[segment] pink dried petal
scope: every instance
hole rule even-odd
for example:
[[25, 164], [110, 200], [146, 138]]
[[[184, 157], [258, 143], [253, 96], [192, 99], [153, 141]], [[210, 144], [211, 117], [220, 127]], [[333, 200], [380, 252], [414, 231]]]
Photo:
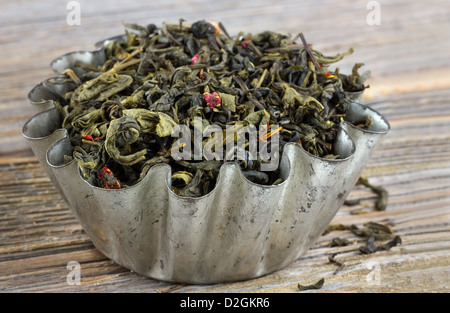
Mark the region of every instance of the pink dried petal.
[[203, 95], [206, 102], [209, 107], [212, 108], [216, 107], [221, 105], [221, 99], [217, 92], [213, 92], [213, 94], [208, 93], [204, 93]]
[[203, 95], [205, 100], [207, 103], [208, 104], [210, 103], [212, 99], [212, 95], [209, 93], [204, 93]]
[[191, 65], [192, 65], [196, 64], [197, 60], [198, 62], [199, 54], [195, 54], [191, 59], [192, 63], [191, 61]]
[[242, 41], [241, 42], [240, 44], [242, 48], [247, 49], [248, 47], [249, 42], [250, 44], [251, 39], [246, 39]]

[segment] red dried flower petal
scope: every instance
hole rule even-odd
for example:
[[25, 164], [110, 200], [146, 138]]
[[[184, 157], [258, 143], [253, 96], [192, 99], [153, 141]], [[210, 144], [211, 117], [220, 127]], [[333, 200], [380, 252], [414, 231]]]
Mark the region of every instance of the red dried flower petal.
[[195, 54], [191, 59], [191, 65], [192, 65], [196, 64], [197, 60], [198, 62], [199, 54]]

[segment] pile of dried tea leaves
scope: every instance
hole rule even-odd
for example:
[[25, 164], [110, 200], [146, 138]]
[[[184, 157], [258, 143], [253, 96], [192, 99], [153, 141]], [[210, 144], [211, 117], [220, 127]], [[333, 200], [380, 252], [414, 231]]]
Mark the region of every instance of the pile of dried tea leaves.
[[[353, 48], [334, 56], [327, 56], [313, 49], [301, 33], [295, 38], [269, 31], [256, 34], [239, 34], [233, 39], [222, 25], [201, 21], [186, 25], [181, 18], [180, 23], [142, 26], [134, 24], [125, 24], [125, 35], [105, 42], [106, 63], [97, 67], [79, 62], [63, 73], [78, 86], [57, 103], [63, 118], [63, 126], [68, 132], [73, 148], [73, 156], [67, 156], [67, 161], [74, 159], [78, 162], [82, 175], [94, 185], [105, 188], [122, 188], [139, 183], [154, 164], [167, 163], [172, 167], [172, 188], [178, 195], [194, 197], [205, 195], [213, 189], [223, 160], [203, 158], [199, 160], [175, 160], [171, 155], [172, 149], [180, 149], [171, 135], [176, 125], [186, 125], [194, 133], [194, 118], [202, 118], [202, 132], [210, 125], [217, 125], [224, 129], [228, 125], [278, 126], [280, 156], [286, 142], [299, 143], [310, 154], [324, 158], [340, 158], [332, 152], [338, 126], [345, 118], [349, 100], [345, 92], [365, 89], [364, 82], [368, 77], [368, 71], [360, 76], [357, 71], [362, 64], [356, 64], [350, 76], [340, 74], [338, 68], [331, 70], [329, 66], [351, 53]], [[257, 158], [250, 158], [247, 151], [246, 159], [238, 161], [245, 176], [256, 183], [273, 184], [282, 182], [277, 171], [264, 172], [260, 170], [261, 161]], [[267, 133], [263, 141], [269, 144], [271, 136]], [[212, 138], [204, 138], [203, 146]]]

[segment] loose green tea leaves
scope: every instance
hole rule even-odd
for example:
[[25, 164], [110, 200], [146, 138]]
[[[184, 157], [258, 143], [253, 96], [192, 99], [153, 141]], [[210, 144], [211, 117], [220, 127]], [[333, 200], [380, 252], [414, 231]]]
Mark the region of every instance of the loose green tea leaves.
[[385, 244], [379, 245], [375, 245], [374, 243], [375, 239], [375, 235], [371, 235], [366, 243], [366, 245], [359, 247], [359, 251], [364, 254], [369, 254], [374, 253], [378, 251], [384, 251], [388, 250], [397, 245], [402, 243], [402, 241], [400, 237], [395, 235], [394, 239], [393, 239]]
[[132, 109], [128, 110], [122, 110], [123, 116], [130, 117], [137, 121], [140, 127], [142, 133], [154, 133], [160, 137], [165, 137], [169, 136], [173, 133], [173, 129], [177, 124], [169, 115], [161, 112], [153, 112], [149, 110], [145, 109]]
[[[367, 239], [364, 245], [356, 248], [361, 254], [371, 254], [380, 251], [386, 251], [397, 245], [402, 243], [400, 236], [394, 234], [394, 232], [390, 226], [373, 222], [368, 222], [363, 224], [364, 228], [360, 228], [354, 225], [334, 224], [329, 225], [325, 232], [322, 234], [327, 234], [333, 231], [342, 231], [347, 230], [360, 237], [363, 237]], [[337, 253], [333, 253], [328, 257], [329, 262], [339, 266], [333, 273], [334, 276], [345, 267], [344, 263], [340, 260], [336, 260]], [[334, 238], [329, 246], [336, 247], [347, 246], [353, 244], [348, 239]], [[383, 244], [375, 244], [375, 241], [383, 241], [388, 239], [389, 241]]]
[[322, 235], [325, 235], [333, 231], [350, 230], [352, 229], [352, 226], [350, 226], [342, 224], [332, 224], [328, 225], [324, 232], [323, 231]]
[[375, 240], [382, 240], [391, 239], [395, 237], [395, 236], [392, 230], [389, 226], [371, 222], [364, 224], [365, 228], [357, 228], [357, 227], [353, 225], [350, 230], [355, 234], [361, 237], [369, 237], [373, 236]]
[[331, 247], [335, 247], [338, 246], [338, 247], [342, 246], [346, 246], [352, 244], [350, 241], [344, 238], [335, 237], [337, 238], [333, 238], [330, 245]]
[[[359, 228], [354, 225], [349, 226], [341, 224], [335, 224], [329, 225], [325, 232], [322, 234], [326, 234], [332, 231], [341, 230], [348, 230], [358, 236], [367, 238], [366, 244], [364, 246], [360, 246], [358, 250], [364, 254], [370, 254], [379, 251], [386, 251], [397, 245], [402, 243], [400, 236], [394, 234], [392, 228], [388, 225], [381, 224], [374, 222], [368, 222], [364, 224], [364, 228]], [[339, 246], [345, 246], [351, 243], [349, 241], [338, 238], [333, 238], [331, 245], [332, 247]], [[375, 245], [376, 240], [389, 240], [386, 244]], [[329, 257], [329, 261], [340, 266], [342, 265], [335, 262], [334, 255]]]
[[378, 195], [378, 198], [376, 202], [376, 209], [379, 211], [383, 211], [386, 209], [388, 198], [388, 191], [384, 188], [380, 186], [376, 186], [370, 183], [366, 177], [360, 177], [357, 183], [357, 184], [361, 184], [367, 187], [369, 187], [372, 191]]
[[[362, 64], [356, 64], [349, 76], [341, 75], [338, 68], [333, 70], [329, 67], [352, 52], [353, 48], [333, 56], [328, 56], [314, 49], [302, 33], [295, 37], [268, 31], [256, 34], [240, 34], [234, 39], [227, 33], [223, 25], [200, 21], [190, 24], [181, 18], [178, 23], [164, 23], [161, 27], [151, 24], [143, 26], [127, 22], [123, 37], [107, 41], [104, 48], [106, 61], [100, 67], [76, 63], [78, 77], [73, 69], [67, 69], [64, 73], [75, 88], [62, 97], [59, 106], [63, 120], [62, 127], [67, 129], [74, 153], [65, 159], [74, 158], [78, 163], [83, 177], [99, 187], [108, 188], [121, 188], [133, 185], [141, 181], [152, 166], [159, 163], [169, 164], [172, 170], [172, 190], [179, 195], [194, 197], [205, 195], [214, 188], [221, 165], [228, 161], [237, 161], [248, 181], [268, 185], [282, 183], [278, 168], [266, 170], [267, 160], [259, 151], [254, 152], [252, 138], [271, 155], [281, 157], [285, 143], [297, 143], [312, 155], [329, 159], [340, 158], [335, 152], [334, 144], [339, 124], [345, 119], [350, 99], [345, 92], [365, 89], [364, 83], [369, 75], [357, 73]], [[359, 127], [370, 127], [371, 120], [367, 118], [362, 121], [352, 121]], [[230, 150], [226, 148], [230, 140], [242, 144]], [[265, 127], [264, 131], [252, 137], [255, 132], [247, 130]], [[226, 127], [237, 131], [229, 136]], [[175, 136], [178, 131], [184, 142]], [[272, 143], [278, 144], [272, 151]], [[200, 133], [200, 141], [195, 140]]]
[[344, 268], [344, 264], [341, 262], [335, 259], [335, 258], [337, 254], [335, 253], [331, 255], [330, 254], [329, 259], [330, 263], [332, 263], [338, 266], [338, 268], [334, 271], [333, 275], [337, 274], [337, 272], [338, 272]]
[[[378, 211], [385, 211], [388, 203], [389, 194], [387, 190], [381, 186], [377, 186], [370, 183], [367, 177], [363, 177], [361, 176], [356, 184], [363, 185], [369, 188], [377, 195], [377, 199], [375, 205], [375, 209]], [[362, 203], [362, 199], [356, 199], [352, 200], [348, 200], [344, 201], [344, 205], [351, 206], [357, 205]], [[367, 213], [367, 211], [361, 210], [356, 210], [351, 212], [353, 215]], [[361, 123], [359, 126], [364, 127]], [[359, 122], [364, 123], [364, 120]], [[358, 123], [356, 120], [356, 124]]]
[[298, 284], [298, 286], [297, 286], [300, 291], [304, 291], [314, 289], [321, 289], [323, 287], [325, 279], [323, 278], [321, 279], [315, 283], [311, 285], [302, 285]]
[[133, 78], [128, 75], [124, 75], [104, 73], [96, 78], [95, 78], [84, 83], [78, 88], [74, 91], [71, 101], [78, 102], [82, 102], [90, 100], [99, 101], [104, 101], [114, 95], [126, 88], [133, 82]]
[[329, 225], [323, 233], [323, 235], [327, 234], [332, 231], [343, 230], [349, 230], [354, 234], [360, 237], [369, 237], [373, 236], [375, 240], [386, 240], [391, 239], [395, 237], [395, 235], [392, 229], [389, 225], [385, 225], [373, 222], [368, 222], [363, 225], [365, 227], [360, 228], [355, 225], [333, 224]]
[[352, 74], [347, 76], [348, 75], [339, 74], [339, 75], [342, 80], [343, 85], [346, 90], [350, 92], [356, 92], [361, 91], [369, 87], [364, 85], [364, 84], [370, 77], [372, 72], [368, 71], [367, 71], [360, 75], [358, 71], [360, 67], [361, 67], [365, 64], [362, 63], [359, 63], [355, 64], [352, 70]]

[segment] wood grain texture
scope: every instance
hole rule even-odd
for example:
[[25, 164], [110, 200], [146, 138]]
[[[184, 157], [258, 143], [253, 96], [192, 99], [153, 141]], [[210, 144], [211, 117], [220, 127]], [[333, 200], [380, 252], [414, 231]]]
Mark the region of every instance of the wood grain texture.
[[[307, 292], [450, 292], [450, 83], [449, 68], [450, 32], [450, 9], [445, 1], [412, 2], [408, 1], [381, 1], [381, 26], [367, 26], [367, 1], [227, 1], [175, 1], [153, 2], [127, 1], [124, 9], [124, 1], [81, 1], [81, 26], [68, 26], [66, 2], [25, 0], [0, 3], [0, 21], [2, 58], [0, 58], [0, 292], [298, 292], [297, 284], [307, 285], [325, 277], [324, 287]], [[268, 29], [295, 34], [301, 31], [317, 49], [334, 54], [354, 46], [356, 52], [341, 62], [342, 71], [350, 69], [354, 62], [363, 62], [373, 75], [363, 101], [388, 118], [392, 130], [381, 141], [364, 172], [371, 183], [382, 186], [389, 191], [389, 201], [386, 211], [379, 212], [374, 209], [375, 195], [366, 187], [357, 184], [347, 199], [362, 199], [359, 205], [342, 207], [331, 223], [360, 226], [369, 221], [391, 225], [394, 232], [401, 236], [402, 244], [391, 249], [368, 255], [361, 254], [358, 249], [367, 240], [347, 231], [335, 231], [321, 237], [307, 253], [284, 269], [257, 279], [227, 284], [207, 285], [178, 285], [145, 278], [112, 262], [96, 249], [48, 179], [21, 134], [21, 126], [35, 113], [26, 98], [30, 89], [39, 82], [53, 75], [49, 68], [50, 61], [63, 53], [79, 49], [92, 49], [94, 42], [123, 32], [121, 21], [160, 24], [164, 21], [177, 21], [181, 17], [191, 22], [201, 19], [222, 21], [232, 36], [240, 31], [256, 32]], [[81, 285], [67, 284], [67, 263], [74, 260], [81, 264]], [[334, 237], [349, 239], [351, 244], [344, 247], [329, 247]], [[336, 273], [337, 266], [329, 261], [329, 256], [335, 254], [344, 267]], [[360, 211], [366, 214], [353, 214]]]

